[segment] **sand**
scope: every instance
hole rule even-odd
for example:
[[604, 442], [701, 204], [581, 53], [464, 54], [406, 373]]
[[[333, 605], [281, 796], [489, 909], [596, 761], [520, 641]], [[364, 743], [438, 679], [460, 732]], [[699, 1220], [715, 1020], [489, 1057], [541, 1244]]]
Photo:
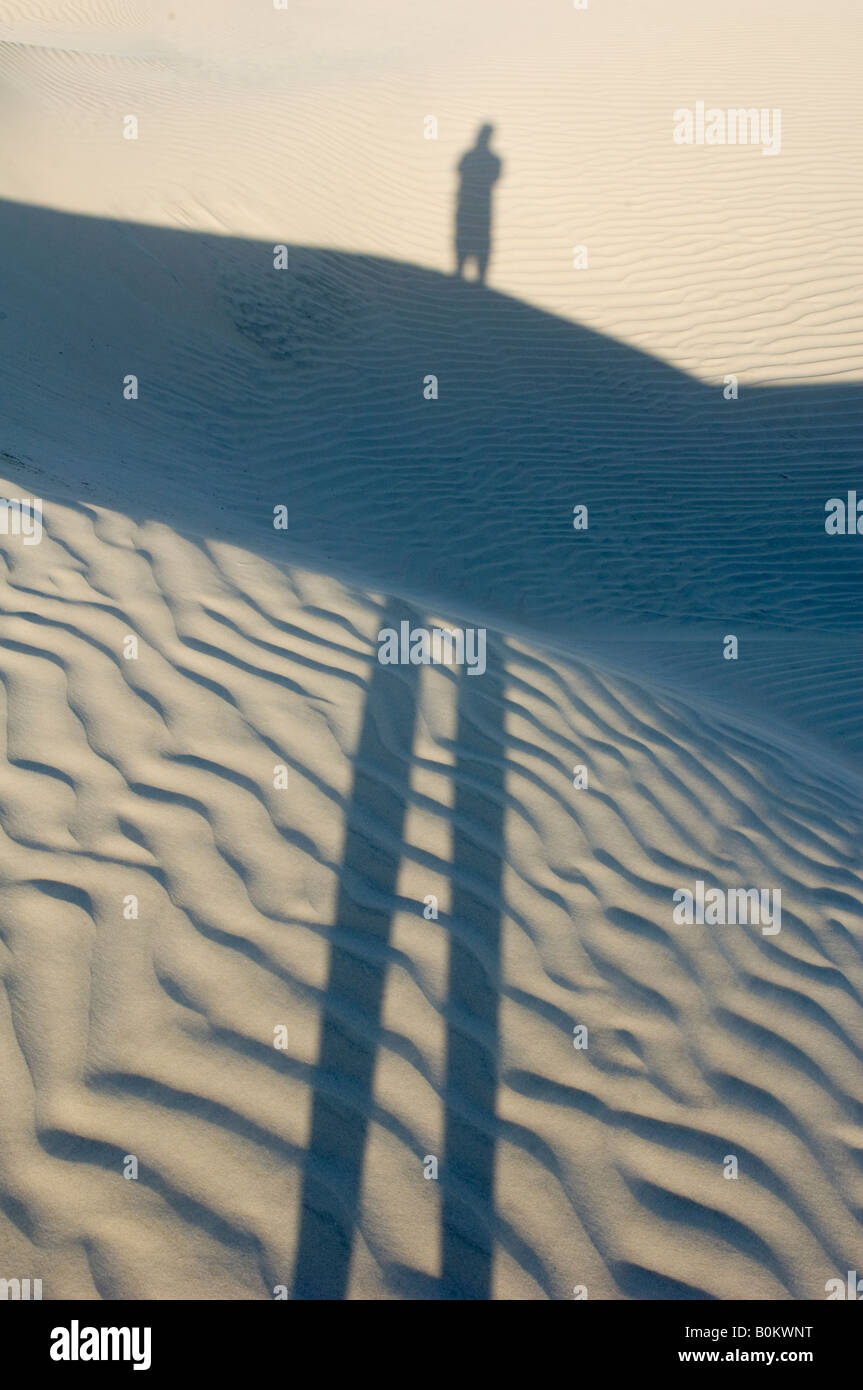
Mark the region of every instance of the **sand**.
[[[682, 1], [402, 3], [120, 3], [67, 3], [7, 6], [0, 24], [0, 257], [0, 498], [42, 498], [42, 539], [0, 533], [0, 1279], [41, 1279], [44, 1299], [824, 1299], [826, 1282], [859, 1267], [863, 1177], [861, 538], [825, 533], [825, 502], [860, 488], [860, 20], [841, 0], [744, 3]], [[455, 166], [486, 120], [501, 164], [486, 285], [452, 277]], [[697, 103], [782, 110], [782, 150], [675, 145], [672, 113]], [[379, 632], [402, 625], [483, 630], [486, 669], [379, 662]], [[675, 921], [674, 894], [697, 885], [781, 893], [781, 926]]]

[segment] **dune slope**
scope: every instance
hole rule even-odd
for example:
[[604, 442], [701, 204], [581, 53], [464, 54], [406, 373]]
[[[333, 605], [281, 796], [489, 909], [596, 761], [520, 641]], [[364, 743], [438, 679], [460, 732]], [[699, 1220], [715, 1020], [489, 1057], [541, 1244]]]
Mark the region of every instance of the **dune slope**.
[[[38, 548], [5, 537], [0, 642], [4, 743], [0, 791], [4, 1005], [0, 1048], [7, 1113], [2, 1149], [3, 1252], [44, 1279], [47, 1297], [269, 1297], [282, 1285], [295, 1296], [566, 1297], [580, 1284], [594, 1297], [818, 1297], [834, 1272], [854, 1265], [853, 1226], [863, 1204], [859, 1135], [861, 1084], [859, 798], [847, 784], [805, 771], [773, 743], [589, 663], [563, 660], [505, 634], [490, 634], [488, 672], [478, 680], [448, 668], [382, 667], [376, 659], [379, 626], [452, 619], [306, 571], [280, 568], [224, 542], [192, 543], [155, 521], [138, 524], [104, 507], [52, 503]], [[698, 877], [725, 886], [771, 884], [783, 890], [782, 930], [673, 925], [670, 895]], [[573, 789], [574, 766], [589, 768], [589, 789]], [[738, 1157], [739, 1179], [723, 1179], [726, 1156]], [[573, 1047], [574, 1026], [587, 1025], [589, 1047]], [[430, 1155], [439, 1161], [438, 1181], [424, 1179]]]
[[[862, 489], [859, 200], [860, 18], [844, 0], [747, 0], [598, 3], [292, 0], [286, 9], [227, 0], [7, 0], [0, 31], [0, 499], [44, 499], [44, 534], [34, 546], [0, 521], [0, 1279], [42, 1279], [45, 1299], [811, 1299], [861, 1264], [863, 1053], [861, 536], [826, 533], [827, 501]], [[494, 192], [489, 283], [452, 276], [456, 167], [485, 122], [503, 172]], [[380, 631], [452, 623], [487, 631], [487, 670], [380, 663]], [[699, 102], [782, 114], [782, 147], [679, 145], [673, 113]], [[772, 897], [768, 923], [685, 923], [673, 907], [699, 885]]]

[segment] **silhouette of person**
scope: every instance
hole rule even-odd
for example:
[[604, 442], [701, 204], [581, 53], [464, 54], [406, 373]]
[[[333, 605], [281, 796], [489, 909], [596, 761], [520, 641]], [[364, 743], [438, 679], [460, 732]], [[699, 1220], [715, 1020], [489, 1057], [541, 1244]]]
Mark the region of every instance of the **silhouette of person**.
[[465, 153], [459, 163], [458, 170], [460, 180], [456, 216], [455, 244], [458, 276], [463, 276], [467, 260], [472, 258], [476, 261], [478, 281], [484, 282], [489, 261], [491, 245], [491, 198], [493, 186], [499, 177], [502, 169], [501, 160], [488, 148], [494, 127], [486, 123], [479, 129], [474, 146]]

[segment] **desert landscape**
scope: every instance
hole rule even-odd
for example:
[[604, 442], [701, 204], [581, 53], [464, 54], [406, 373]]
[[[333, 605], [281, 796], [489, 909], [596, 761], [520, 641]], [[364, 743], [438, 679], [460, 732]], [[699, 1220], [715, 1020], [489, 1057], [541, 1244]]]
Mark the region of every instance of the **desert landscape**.
[[0, 1281], [40, 1280], [43, 1300], [812, 1300], [863, 1266], [863, 698], [860, 687], [863, 482], [863, 196], [860, 172], [862, 14], [844, 1], [752, 0], [471, 1], [327, 0], [6, 0], [0, 13], [0, 979]]

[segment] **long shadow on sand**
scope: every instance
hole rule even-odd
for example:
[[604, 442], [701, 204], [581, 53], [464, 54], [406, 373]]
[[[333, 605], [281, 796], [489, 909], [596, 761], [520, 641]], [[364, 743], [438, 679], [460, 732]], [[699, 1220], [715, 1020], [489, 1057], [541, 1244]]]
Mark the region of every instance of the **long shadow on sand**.
[[[346, 831], [335, 924], [337, 936], [331, 947], [326, 997], [322, 1011], [318, 1069], [340, 1091], [338, 1097], [319, 1088], [314, 1092], [310, 1140], [302, 1191], [300, 1228], [292, 1296], [297, 1299], [342, 1299], [346, 1294], [360, 1195], [386, 971], [386, 947], [390, 938], [391, 903], [395, 898], [406, 807], [416, 712], [419, 668], [411, 665], [394, 668], [373, 663], [354, 766], [353, 790], [346, 816]], [[381, 626], [396, 627], [405, 614], [403, 610], [382, 618]]]
[[[317, 1066], [327, 1085], [315, 1090], [301, 1201], [301, 1223], [292, 1294], [295, 1299], [342, 1299], [347, 1292], [366, 1152], [391, 923], [401, 857], [418, 694], [418, 667], [372, 664], [346, 822], [346, 835]], [[480, 1300], [490, 1298], [494, 1240], [495, 1107], [497, 1083], [501, 861], [503, 842], [503, 673], [490, 665], [483, 675], [471, 678], [463, 669], [458, 682], [452, 888], [446, 1015], [445, 1134], [440, 1179], [443, 1190], [439, 1297]], [[395, 627], [411, 613], [402, 606], [381, 617], [381, 627]], [[422, 1182], [421, 1155], [417, 1155], [417, 1182]]]
[[443, 1172], [442, 1273], [443, 1296], [482, 1300], [491, 1297], [494, 1215], [495, 1107], [497, 1086], [500, 967], [500, 896], [502, 885], [504, 762], [500, 754], [503, 737], [503, 674], [491, 661], [484, 675], [472, 677], [464, 670], [459, 681], [452, 879], [452, 904], [447, 999], [447, 1061], [445, 1085], [446, 1130]]

